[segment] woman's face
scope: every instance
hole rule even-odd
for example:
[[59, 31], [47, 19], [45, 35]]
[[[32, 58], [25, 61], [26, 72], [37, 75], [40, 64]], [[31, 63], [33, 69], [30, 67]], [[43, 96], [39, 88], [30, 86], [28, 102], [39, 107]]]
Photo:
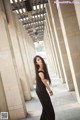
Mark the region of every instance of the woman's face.
[[36, 63], [39, 65], [43, 64], [42, 63], [42, 60], [39, 58], [41, 57], [37, 57], [36, 59]]

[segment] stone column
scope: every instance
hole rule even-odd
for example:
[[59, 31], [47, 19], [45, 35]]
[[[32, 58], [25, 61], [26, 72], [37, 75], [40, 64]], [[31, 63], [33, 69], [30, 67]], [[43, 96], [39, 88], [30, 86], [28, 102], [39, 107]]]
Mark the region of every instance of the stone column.
[[[29, 79], [31, 87], [31, 91], [33, 88], [33, 84], [34, 76], [33, 78], [34, 74], [34, 72], [33, 68], [34, 70], [33, 65], [33, 59], [34, 55], [33, 57], [31, 51], [32, 51], [31, 46], [31, 42], [28, 34], [26, 30], [25, 32], [25, 28], [22, 27], [22, 32], [23, 39], [23, 43], [26, 55], [28, 64], [28, 68], [29, 72], [30, 76], [29, 74], [30, 79]], [[28, 41], [29, 44], [27, 44]], [[20, 25], [22, 26], [22, 24]], [[35, 53], [34, 52], [34, 54], [35, 54]]]
[[52, 37], [52, 41], [53, 47], [55, 54], [58, 66], [59, 71], [61, 78], [61, 79], [64, 84], [65, 81], [64, 74], [62, 66], [62, 62], [60, 56], [58, 48], [56, 41], [55, 33], [54, 30], [52, 21], [51, 16], [49, 5], [47, 3], [46, 7], [48, 20], [49, 24], [50, 32]]
[[[59, 4], [57, 5], [60, 21], [61, 25], [64, 39], [66, 47], [68, 57], [69, 61], [70, 67], [72, 74], [73, 79], [76, 93], [78, 101], [80, 102], [80, 59], [79, 61], [80, 57], [80, 45], [79, 47], [80, 41], [80, 32], [78, 23], [76, 15], [75, 9], [73, 4]], [[60, 1], [61, 3], [61, 0]]]
[[[30, 44], [30, 48], [29, 46], [30, 50], [31, 62], [32, 63], [31, 68], [33, 69], [31, 69], [33, 84], [35, 81], [34, 82], [35, 78], [35, 71], [34, 64], [33, 60], [36, 55], [36, 51], [35, 47], [34, 42], [29, 35], [29, 42], [28, 43]], [[27, 42], [27, 41], [26, 40], [26, 42]], [[29, 50], [29, 49], [28, 48], [28, 50]]]
[[60, 57], [62, 63], [62, 67], [63, 69], [64, 75], [68, 90], [74, 90], [74, 87], [72, 77], [70, 68], [67, 54], [64, 41], [63, 37], [60, 23], [57, 9], [56, 4], [53, 4], [53, 0], [49, 0], [49, 5], [51, 13], [53, 25], [54, 27], [54, 29], [56, 40], [55, 42], [57, 43], [59, 51]]
[[11, 120], [15, 120], [20, 119], [26, 117], [26, 110], [25, 103], [21, 87], [19, 78], [16, 70], [15, 65], [14, 57], [11, 50], [10, 42], [11, 40], [10, 35], [9, 33], [7, 24], [8, 24], [5, 13], [3, 2], [4, 1], [0, 0], [0, 29], [1, 27], [0, 32], [0, 69], [2, 80], [3, 85], [6, 98], [7, 104], [7, 105], [9, 112]]
[[3, 85], [1, 73], [0, 74], [0, 112], [5, 112], [3, 111], [8, 112], [9, 112], [8, 109], [6, 100], [5, 93]]
[[22, 58], [24, 67], [26, 72], [27, 79], [29, 83], [30, 87], [30, 89], [33, 89], [32, 77], [30, 73], [29, 67], [28, 58], [27, 58], [25, 49], [24, 42], [23, 42], [25, 38], [25, 35], [24, 37], [23, 32], [25, 32], [23, 29], [22, 23], [18, 20], [17, 16], [13, 17], [15, 18], [16, 26], [16, 32], [18, 36], [18, 43], [19, 45]]
[[31, 73], [32, 77], [32, 81], [34, 82], [35, 76], [34, 64], [33, 60], [36, 54], [36, 52], [35, 47], [32, 40], [30, 36], [25, 32], [25, 40], [26, 52], [28, 55], [28, 59]]
[[[52, 51], [48, 53], [50, 54], [51, 52], [53, 60], [55, 68], [56, 76], [58, 78], [60, 78], [60, 75], [58, 66], [56, 58], [53, 47], [52, 42], [52, 38], [50, 34], [50, 31], [47, 24], [49, 24], [47, 22], [47, 18], [46, 21], [46, 32], [48, 33], [46, 33], [48, 37], [49, 42], [51, 50]], [[48, 47], [48, 44], [47, 45]]]
[[73, 0], [76, 12], [78, 22], [79, 26], [79, 30], [80, 28], [80, 13], [79, 15], [80, 7], [80, 1], [78, 0], [79, 4], [76, 4], [76, 0]]
[[59, 77], [61, 77], [61, 75], [59, 67], [57, 63], [56, 56], [54, 52], [52, 41], [52, 38], [49, 27], [47, 17], [46, 18], [46, 27], [48, 38], [48, 39], [50, 43], [51, 50], [52, 56], [56, 66], [55, 65], [56, 69], [56, 75]]
[[[53, 71], [54, 75], [57, 75], [57, 72], [55, 66], [56, 68], [55, 64], [54, 59], [52, 55], [52, 51], [49, 37], [48, 36], [47, 28], [45, 27], [47, 27], [45, 23], [44, 37], [44, 43], [47, 57], [50, 70]], [[51, 53], [51, 54], [50, 55], [50, 53]]]
[[19, 77], [22, 87], [24, 95], [25, 100], [30, 100], [31, 98], [29, 84], [28, 79], [26, 75], [26, 72], [24, 67], [24, 63], [23, 63], [21, 55], [18, 41], [19, 39], [17, 33], [15, 21], [15, 14], [11, 11], [10, 4], [9, 0], [7, 0], [6, 2], [5, 0], [5, 5], [7, 13], [7, 14], [9, 21], [8, 26], [11, 39], [10, 43], [12, 52], [13, 52], [14, 60], [16, 64], [15, 65], [15, 66], [18, 71]]

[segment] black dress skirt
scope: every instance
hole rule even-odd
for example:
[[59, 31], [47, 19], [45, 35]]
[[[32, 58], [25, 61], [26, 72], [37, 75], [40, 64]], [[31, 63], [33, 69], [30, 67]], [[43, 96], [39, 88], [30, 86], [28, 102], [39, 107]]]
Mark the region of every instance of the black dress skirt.
[[[36, 82], [36, 92], [39, 99], [42, 105], [42, 113], [40, 119], [41, 120], [55, 120], [55, 114], [51, 101], [48, 93], [45, 86], [41, 80], [41, 77], [40, 79], [39, 74]], [[38, 73], [41, 72], [43, 72], [46, 80], [45, 72], [41, 71], [38, 71]]]

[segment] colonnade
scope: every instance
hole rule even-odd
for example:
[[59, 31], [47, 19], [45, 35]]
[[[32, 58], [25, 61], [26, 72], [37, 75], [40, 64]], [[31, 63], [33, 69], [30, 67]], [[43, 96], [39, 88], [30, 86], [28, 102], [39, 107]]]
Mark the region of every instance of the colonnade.
[[[47, 53], [51, 51], [52, 49], [53, 53], [48, 55], [49, 58], [53, 57], [52, 58], [49, 63], [51, 65], [49, 66], [54, 66], [56, 76], [58, 72], [58, 76], [62, 79], [62, 83], [66, 83], [67, 89], [68, 91], [72, 91], [75, 90], [76, 94], [76, 96], [79, 103], [80, 101], [80, 16], [78, 11], [80, 10], [80, 4], [76, 4], [75, 1], [77, 0], [72, 1], [72, 3], [66, 3], [62, 4], [60, 3], [64, 1], [62, 0], [56, 0], [58, 1], [52, 0], [48, 0], [48, 4], [46, 6], [46, 20], [45, 25], [44, 38], [45, 48]], [[47, 47], [50, 46], [52, 47]], [[47, 36], [46, 34], [47, 32]]]
[[[31, 99], [31, 95], [30, 91], [33, 89], [34, 77], [34, 73], [33, 58], [35, 55], [35, 48], [32, 40], [25, 30], [18, 18], [16, 13], [11, 11], [10, 2], [9, 0], [3, 2], [3, 0], [0, 0], [0, 82], [2, 86], [0, 99], [1, 99], [0, 102], [1, 103], [3, 104], [0, 104], [0, 112], [5, 111], [9, 112], [9, 115], [10, 119], [14, 120], [17, 119], [24, 118], [27, 116], [27, 112], [25, 102], [26, 100], [30, 100]], [[2, 102], [3, 100], [4, 102], [4, 103]]]

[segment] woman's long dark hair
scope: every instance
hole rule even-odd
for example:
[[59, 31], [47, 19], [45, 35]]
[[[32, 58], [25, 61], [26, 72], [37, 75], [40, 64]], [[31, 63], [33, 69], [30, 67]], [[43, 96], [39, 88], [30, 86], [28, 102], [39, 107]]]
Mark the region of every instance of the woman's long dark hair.
[[49, 82], [50, 84], [51, 82], [47, 68], [47, 66], [44, 60], [41, 56], [38, 55], [34, 57], [34, 62], [36, 75], [36, 80], [38, 77], [38, 75], [39, 65], [36, 64], [36, 60], [38, 56], [42, 61], [43, 65], [43, 69], [45, 73], [46, 78]]

